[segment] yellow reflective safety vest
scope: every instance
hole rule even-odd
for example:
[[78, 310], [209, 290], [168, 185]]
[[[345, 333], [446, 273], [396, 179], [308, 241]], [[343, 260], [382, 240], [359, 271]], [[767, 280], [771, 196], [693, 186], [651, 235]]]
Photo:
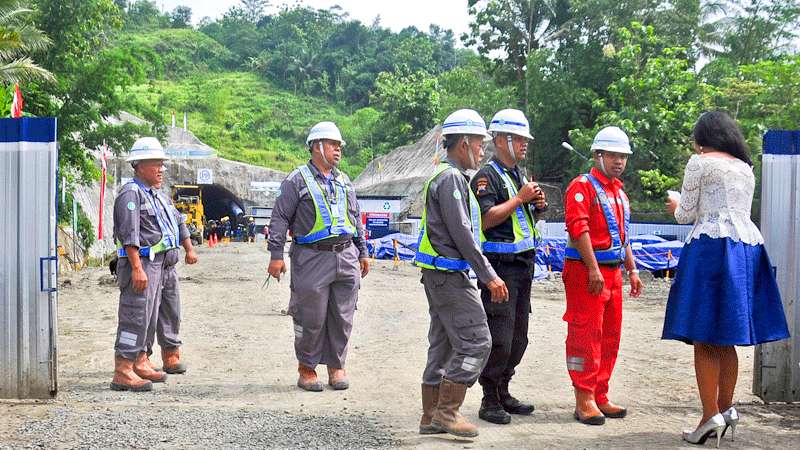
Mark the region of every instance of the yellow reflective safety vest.
[[[427, 216], [427, 202], [430, 183], [441, 174], [448, 170], [458, 170], [447, 162], [443, 162], [438, 165], [433, 174], [424, 186], [423, 197], [425, 204], [421, 221], [421, 227], [418, 242], [418, 249], [415, 255], [414, 263], [418, 267], [450, 272], [455, 271], [470, 271], [469, 263], [465, 260], [441, 256], [432, 246], [428, 237], [426, 220]], [[481, 229], [481, 217], [479, 204], [471, 188], [468, 187], [469, 197], [468, 201], [470, 214], [472, 233], [475, 244], [480, 248], [484, 238]]]
[[[513, 254], [520, 253], [534, 249], [541, 238], [538, 232], [534, 227], [532, 217], [528, 205], [521, 205], [516, 208], [514, 213], [511, 217], [513, 226], [514, 242], [504, 242], [486, 241], [483, 245], [483, 251], [486, 253], [496, 253]], [[512, 178], [507, 172], [505, 168], [501, 167], [496, 161], [492, 160], [489, 165], [501, 177], [506, 188], [509, 199], [513, 199], [517, 194], [518, 191]], [[527, 180], [523, 179], [523, 183], [527, 183]]]
[[303, 165], [297, 168], [304, 180], [315, 206], [316, 214], [314, 225], [306, 235], [294, 237], [298, 244], [310, 244], [334, 236], [355, 234], [356, 229], [350, 221], [348, 213], [347, 194], [347, 185], [338, 181], [334, 181], [334, 196], [330, 201], [324, 196], [321, 188], [307, 165]]

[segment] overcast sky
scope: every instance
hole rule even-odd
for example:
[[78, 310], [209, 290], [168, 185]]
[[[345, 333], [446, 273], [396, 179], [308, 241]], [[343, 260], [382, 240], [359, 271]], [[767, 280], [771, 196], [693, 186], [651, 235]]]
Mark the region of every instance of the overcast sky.
[[[405, 0], [397, 1], [371, 0], [303, 0], [299, 1], [273, 0], [273, 5], [301, 3], [299, 4], [323, 10], [337, 4], [353, 18], [369, 25], [379, 14], [382, 26], [398, 31], [408, 26], [414, 26], [426, 32], [431, 23], [455, 32], [456, 40], [460, 43], [459, 35], [467, 30], [470, 19], [467, 9], [467, 0]], [[232, 6], [240, 4], [239, 0], [155, 0], [157, 5], [165, 11], [170, 11], [180, 4], [190, 7], [193, 13], [192, 19], [195, 24], [205, 16], [215, 18], [219, 17]], [[270, 11], [275, 11], [275, 5]]]

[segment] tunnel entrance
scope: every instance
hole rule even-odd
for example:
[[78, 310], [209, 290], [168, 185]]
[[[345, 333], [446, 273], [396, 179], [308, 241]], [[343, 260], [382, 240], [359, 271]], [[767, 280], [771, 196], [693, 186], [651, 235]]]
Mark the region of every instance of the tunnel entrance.
[[227, 189], [221, 186], [214, 184], [209, 185], [201, 185], [204, 211], [206, 220], [213, 220], [217, 221], [226, 216], [235, 223], [240, 222], [245, 213], [244, 207], [241, 201], [237, 196]]

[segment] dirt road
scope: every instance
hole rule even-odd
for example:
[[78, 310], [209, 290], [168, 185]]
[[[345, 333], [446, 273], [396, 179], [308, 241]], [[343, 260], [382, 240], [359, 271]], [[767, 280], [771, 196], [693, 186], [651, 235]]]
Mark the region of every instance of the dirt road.
[[[116, 323], [117, 289], [106, 282], [106, 271], [97, 269], [64, 276], [60, 292], [60, 392], [57, 400], [48, 402], [0, 402], [0, 447], [92, 448], [125, 447], [148, 448], [393, 448], [697, 448], [681, 442], [680, 429], [695, 425], [700, 415], [689, 346], [660, 340], [667, 285], [651, 281], [643, 298], [626, 300], [621, 351], [611, 389], [612, 400], [629, 406], [632, 412], [625, 420], [612, 420], [602, 427], [587, 427], [572, 420], [572, 392], [564, 361], [563, 287], [559, 280], [534, 284], [529, 349], [512, 384], [512, 393], [536, 403], [537, 410], [531, 417], [517, 417], [507, 426], [491, 425], [476, 418], [481, 395], [477, 386], [469, 392], [463, 412], [480, 425], [480, 436], [472, 442], [443, 436], [423, 437], [415, 433], [420, 413], [419, 384], [426, 354], [427, 306], [417, 269], [405, 263], [395, 272], [391, 262], [377, 261], [362, 287], [349, 356], [350, 391], [313, 393], [297, 390], [291, 319], [283, 314], [288, 302], [288, 279], [261, 290], [268, 255], [263, 244], [230, 244], [200, 251], [200, 264], [180, 267], [184, 319], [182, 331], [188, 374], [171, 378], [148, 394], [115, 393], [107, 388], [113, 372], [113, 346]], [[797, 448], [800, 441], [800, 405], [765, 405], [749, 393], [752, 380], [752, 349], [739, 349], [741, 373], [736, 396], [742, 418], [735, 443], [725, 438], [722, 448]]]

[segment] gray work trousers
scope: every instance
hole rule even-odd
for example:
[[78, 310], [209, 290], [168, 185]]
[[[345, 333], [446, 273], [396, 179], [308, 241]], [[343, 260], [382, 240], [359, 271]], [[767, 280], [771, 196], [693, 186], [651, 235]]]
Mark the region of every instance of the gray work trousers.
[[[181, 307], [178, 274], [176, 268], [177, 263], [180, 257], [180, 253], [179, 249], [173, 249], [168, 251], [165, 261], [162, 279], [162, 287], [156, 330], [156, 336], [158, 344], [162, 349], [169, 348], [178, 347], [182, 345], [179, 335], [181, 320]], [[148, 353], [152, 353], [153, 341], [148, 341]]]
[[487, 318], [476, 284], [463, 272], [448, 272], [426, 269], [422, 269], [422, 280], [428, 301], [431, 321], [428, 335], [429, 345], [427, 362], [423, 377], [423, 384], [438, 385], [444, 378], [455, 383], [473, 385], [484, 367], [491, 349], [491, 337], [487, 322]]
[[291, 262], [290, 301], [288, 311], [293, 320], [295, 339], [294, 343], [296, 356], [300, 364], [312, 368], [321, 363], [331, 368], [344, 368], [360, 283], [360, 268], [357, 248], [352, 245], [340, 252], [320, 251], [299, 245], [293, 244], [290, 252]]
[[145, 290], [141, 292], [134, 292], [132, 281], [132, 268], [127, 258], [119, 258], [117, 268], [117, 280], [120, 291], [118, 314], [118, 325], [115, 344], [115, 355], [131, 360], [135, 360], [139, 353], [148, 351], [148, 342], [153, 342], [155, 333], [162, 286], [162, 281], [166, 254], [162, 253], [155, 256], [152, 261], [147, 257], [141, 257], [142, 266], [148, 280]]

